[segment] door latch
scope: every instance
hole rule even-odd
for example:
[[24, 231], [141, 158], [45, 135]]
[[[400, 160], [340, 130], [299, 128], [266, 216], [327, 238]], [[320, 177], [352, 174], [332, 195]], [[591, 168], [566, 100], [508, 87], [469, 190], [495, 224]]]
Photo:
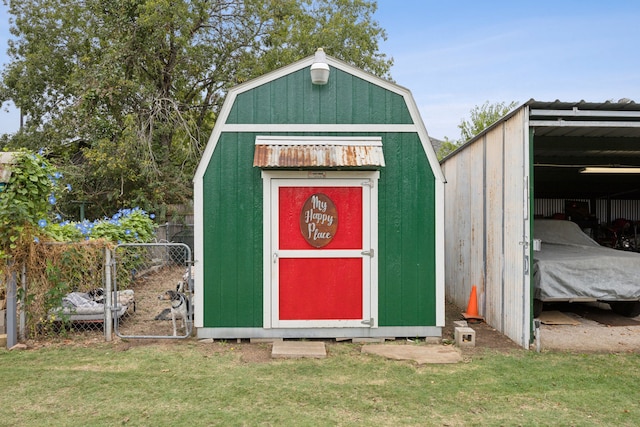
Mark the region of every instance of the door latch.
[[374, 249], [370, 249], [369, 251], [362, 251], [361, 254], [367, 256], [374, 257]]
[[374, 325], [374, 318], [371, 318], [367, 320], [363, 320], [361, 323], [365, 325], [367, 325], [371, 327]]

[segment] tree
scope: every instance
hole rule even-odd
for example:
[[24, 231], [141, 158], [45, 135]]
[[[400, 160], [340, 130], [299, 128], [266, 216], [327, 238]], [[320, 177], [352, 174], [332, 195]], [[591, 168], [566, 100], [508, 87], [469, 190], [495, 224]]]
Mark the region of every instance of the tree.
[[460, 145], [458, 142], [450, 140], [446, 136], [440, 145], [436, 154], [439, 160], [441, 160], [449, 154], [456, 150]]
[[488, 100], [481, 106], [476, 106], [471, 109], [469, 119], [462, 119], [458, 127], [460, 130], [460, 138], [456, 141], [452, 141], [445, 137], [445, 141], [441, 146], [437, 154], [439, 159], [442, 159], [466, 142], [483, 131], [509, 112], [519, 104], [514, 101], [509, 103], [501, 102], [490, 104]]
[[458, 127], [460, 130], [460, 138], [459, 142], [464, 143], [487, 128], [518, 105], [517, 102], [513, 101], [509, 103], [501, 102], [490, 104], [488, 100], [481, 106], [475, 106], [470, 112], [470, 118], [467, 120], [462, 120]]
[[0, 80], [0, 102], [11, 99], [26, 117], [25, 126], [4, 145], [10, 147], [48, 148], [49, 160], [56, 163], [73, 186], [74, 193], [67, 199], [88, 202], [94, 216], [132, 205], [155, 210], [166, 204], [183, 203], [191, 197], [191, 178], [227, 91], [232, 86], [312, 54], [320, 46], [330, 54], [387, 79], [392, 61], [378, 51], [378, 41], [386, 39], [386, 33], [372, 17], [377, 7], [374, 1], [360, 0], [86, 0], [23, 0], [9, 2], [9, 11], [13, 18], [8, 54], [11, 59]]

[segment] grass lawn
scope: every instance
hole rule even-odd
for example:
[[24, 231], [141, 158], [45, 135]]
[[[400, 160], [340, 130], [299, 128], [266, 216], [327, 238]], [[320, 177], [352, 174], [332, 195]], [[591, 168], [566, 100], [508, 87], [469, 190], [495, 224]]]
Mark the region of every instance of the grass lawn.
[[250, 360], [250, 352], [268, 354], [269, 344], [201, 343], [191, 340], [178, 343], [99, 343], [88, 346], [59, 345], [24, 351], [0, 350], [0, 425], [21, 426], [108, 426], [121, 425], [144, 426], [403, 426], [496, 426], [501, 425], [636, 426], [640, 419], [640, 355], [541, 353], [518, 351], [503, 353], [487, 351], [477, 353], [467, 362], [451, 365], [426, 365], [388, 360], [361, 352], [359, 344], [327, 342], [327, 359], [269, 360]]

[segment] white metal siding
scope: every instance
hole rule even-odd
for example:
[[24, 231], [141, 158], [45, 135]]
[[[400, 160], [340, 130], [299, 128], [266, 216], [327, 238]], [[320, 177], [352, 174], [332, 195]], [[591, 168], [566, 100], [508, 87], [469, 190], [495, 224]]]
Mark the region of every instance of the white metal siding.
[[530, 301], [529, 254], [529, 158], [528, 131], [525, 121], [526, 110], [522, 108], [520, 112], [504, 123], [505, 165], [505, 201], [504, 205], [505, 219], [504, 234], [505, 268], [502, 302], [502, 313], [503, 331], [508, 336], [525, 347], [529, 346], [530, 326]]
[[447, 297], [463, 308], [467, 305], [472, 285], [477, 285], [479, 310], [486, 322], [524, 347], [528, 347], [530, 335], [530, 282], [528, 273], [529, 211], [529, 169], [528, 126], [526, 120], [527, 109], [523, 108], [508, 119], [495, 126], [444, 162], [442, 166], [447, 182], [445, 189], [445, 252]]
[[485, 311], [484, 315], [487, 322], [497, 329], [503, 331], [504, 327], [502, 314], [503, 304], [505, 264], [506, 260], [504, 250], [506, 218], [505, 204], [506, 190], [512, 184], [511, 180], [505, 180], [507, 172], [505, 168], [505, 146], [503, 133], [504, 129], [502, 125], [485, 135], [486, 153], [485, 169], [486, 178], [485, 182], [486, 202], [485, 206], [486, 216], [486, 266]]
[[[445, 189], [445, 284], [447, 296], [463, 309], [466, 307], [472, 285], [476, 285], [478, 289], [478, 298], [482, 299], [484, 284], [484, 259], [483, 252], [485, 235], [484, 231], [483, 186], [475, 184], [483, 181], [483, 173], [482, 162], [475, 162], [474, 159], [483, 157], [483, 144], [477, 144], [464, 150], [445, 164], [443, 171], [448, 180]], [[481, 301], [477, 301], [481, 307]]]

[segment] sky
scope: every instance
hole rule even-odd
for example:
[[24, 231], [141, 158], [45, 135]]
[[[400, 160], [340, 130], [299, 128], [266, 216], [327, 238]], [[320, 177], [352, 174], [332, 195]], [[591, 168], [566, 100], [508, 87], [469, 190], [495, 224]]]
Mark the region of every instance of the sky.
[[[380, 43], [380, 50], [395, 61], [390, 73], [396, 83], [411, 91], [430, 136], [434, 138], [455, 140], [460, 137], [459, 123], [468, 120], [472, 109], [485, 103], [512, 102], [523, 103], [533, 98], [539, 101], [590, 102], [617, 101], [625, 97], [640, 103], [640, 2], [633, 0], [539, 0], [535, 2], [460, 0], [378, 0], [378, 10], [373, 17], [387, 33], [387, 40]], [[0, 111], [0, 133], [13, 133], [19, 128], [19, 114], [11, 104], [5, 104]], [[7, 41], [9, 37], [7, 8], [0, 1], [0, 71], [8, 60], [6, 53]]]

